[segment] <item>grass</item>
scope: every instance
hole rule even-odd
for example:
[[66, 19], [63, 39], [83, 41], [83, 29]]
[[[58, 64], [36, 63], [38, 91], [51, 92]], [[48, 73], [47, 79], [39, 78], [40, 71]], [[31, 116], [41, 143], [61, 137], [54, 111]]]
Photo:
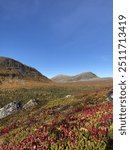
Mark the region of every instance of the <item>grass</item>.
[[62, 98], [70, 94], [70, 95], [74, 95], [85, 92], [91, 92], [100, 90], [100, 89], [112, 87], [112, 80], [106, 80], [104, 83], [104, 81], [88, 82], [84, 82], [64, 84], [55, 84], [49, 83], [51, 84], [45, 83], [31, 82], [23, 84], [12, 84], [0, 86], [0, 105], [1, 107], [10, 102], [16, 100], [25, 103], [31, 99], [34, 98], [38, 99], [42, 105], [47, 101], [52, 100], [58, 98]]
[[[112, 136], [112, 103], [108, 103], [106, 100], [106, 95], [108, 91], [112, 88], [112, 81], [107, 80], [105, 81], [85, 82], [69, 84], [58, 84], [42, 85], [42, 83], [33, 85], [32, 87], [28, 86], [18, 87], [10, 89], [9, 88], [5, 89], [1, 88], [0, 93], [0, 106], [3, 106], [11, 101], [16, 100], [26, 103], [28, 101], [33, 98], [37, 99], [39, 102], [39, 106], [36, 107], [29, 110], [23, 111], [22, 110], [15, 114], [7, 117], [1, 120], [0, 125], [0, 145], [1, 150], [15, 149], [15, 150], [19, 149], [24, 150], [31, 149], [34, 144], [39, 150], [41, 149], [45, 150], [50, 149], [55, 150], [74, 149], [76, 150], [81, 149], [92, 150], [90, 149], [101, 150], [111, 150]], [[67, 98], [64, 96], [71, 95], [71, 97]], [[65, 107], [63, 106], [68, 106], [64, 109], [61, 109]], [[61, 107], [60, 111], [56, 111], [60, 109]]]

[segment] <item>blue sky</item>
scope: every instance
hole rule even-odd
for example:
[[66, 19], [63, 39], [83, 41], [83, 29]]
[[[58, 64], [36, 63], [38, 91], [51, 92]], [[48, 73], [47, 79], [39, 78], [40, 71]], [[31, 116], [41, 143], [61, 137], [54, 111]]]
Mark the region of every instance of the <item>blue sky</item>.
[[51, 77], [60, 74], [74, 75], [82, 72], [86, 72], [90, 71], [95, 73], [99, 76], [103, 77], [112, 76], [112, 9], [112, 0], [0, 0], [0, 56], [10, 57], [22, 62], [23, 63], [36, 68], [37, 69], [46, 76]]

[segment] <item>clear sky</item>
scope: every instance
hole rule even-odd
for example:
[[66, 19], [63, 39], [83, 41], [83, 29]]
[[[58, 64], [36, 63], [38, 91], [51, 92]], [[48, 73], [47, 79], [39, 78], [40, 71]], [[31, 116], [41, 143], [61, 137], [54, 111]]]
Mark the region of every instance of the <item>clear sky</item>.
[[0, 0], [0, 56], [10, 57], [15, 59], [27, 65], [34, 67], [40, 71], [40, 72], [48, 77], [51, 77], [60, 74], [74, 75], [82, 72], [86, 72], [90, 71], [102, 77], [112, 76], [112, 9], [112, 0]]

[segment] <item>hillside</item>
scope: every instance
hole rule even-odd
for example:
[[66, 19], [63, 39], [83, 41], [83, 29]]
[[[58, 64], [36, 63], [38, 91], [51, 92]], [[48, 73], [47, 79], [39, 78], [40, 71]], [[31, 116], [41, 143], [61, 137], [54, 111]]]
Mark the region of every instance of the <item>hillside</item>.
[[97, 79], [98, 78], [97, 75], [93, 74], [95, 73], [89, 72], [85, 72], [74, 76], [60, 75], [58, 75], [52, 78], [51, 80], [55, 82], [76, 82], [83, 81], [87, 81], [91, 79]]
[[37, 81], [50, 82], [50, 80], [45, 76], [44, 76], [38, 71], [36, 69], [23, 64], [13, 59], [4, 57], [0, 57], [0, 82], [6, 81], [10, 79], [14, 79], [12, 80], [19, 79], [27, 80], [31, 81], [29, 80]]

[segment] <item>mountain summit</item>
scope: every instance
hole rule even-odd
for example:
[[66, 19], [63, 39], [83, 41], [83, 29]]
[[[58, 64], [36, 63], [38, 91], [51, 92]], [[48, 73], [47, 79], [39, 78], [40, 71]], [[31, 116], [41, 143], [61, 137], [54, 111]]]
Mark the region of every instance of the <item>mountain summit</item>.
[[91, 72], [83, 72], [83, 73], [76, 75], [72, 76], [64, 75], [61, 74], [56, 76], [50, 79], [53, 81], [56, 82], [76, 82], [83, 81], [87, 81], [91, 79], [96, 79], [99, 77], [97, 75]]
[[40, 81], [49, 82], [50, 80], [45, 76], [44, 76], [38, 71], [36, 69], [23, 64], [13, 59], [4, 57], [0, 57], [0, 81], [5, 81], [7, 79], [20, 79], [27, 80]]

